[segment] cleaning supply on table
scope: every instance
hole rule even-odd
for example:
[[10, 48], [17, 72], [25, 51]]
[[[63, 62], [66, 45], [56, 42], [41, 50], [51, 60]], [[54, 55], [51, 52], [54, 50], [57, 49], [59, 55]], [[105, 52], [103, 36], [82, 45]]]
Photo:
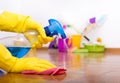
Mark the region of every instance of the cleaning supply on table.
[[72, 47], [77, 47], [78, 49], [82, 46], [79, 45], [81, 45], [82, 35], [78, 34], [73, 34], [72, 37]]
[[82, 33], [83, 35], [87, 33], [94, 27], [96, 22], [96, 18], [94, 17], [92, 18], [91, 19], [90, 17], [89, 22], [87, 26], [83, 31]]
[[[49, 48], [58, 48], [59, 47], [59, 43], [57, 42], [61, 42], [61, 44], [63, 39], [64, 44], [65, 43], [67, 42], [64, 42], [65, 39], [66, 41], [66, 37], [67, 38], [62, 26], [59, 21], [58, 21], [55, 19], [49, 19], [48, 22], [49, 20], [49, 25], [45, 27], [44, 28], [47, 36], [52, 36], [57, 35], [55, 39], [49, 44]], [[61, 38], [60, 40], [58, 39]], [[62, 45], [64, 45], [63, 43]], [[61, 49], [61, 48], [60, 47], [60, 49]], [[59, 51], [60, 51], [60, 50], [59, 49]]]
[[67, 52], [68, 47], [67, 46], [65, 39], [59, 38], [58, 39], [58, 48], [59, 52]]
[[57, 49], [58, 47], [58, 42], [57, 44], [58, 39], [57, 36], [56, 36], [53, 41], [49, 44], [48, 48], [50, 49], [54, 48], [52, 49]]
[[90, 43], [92, 43], [91, 39], [87, 36], [85, 35], [89, 32], [90, 32], [91, 29], [95, 27], [96, 22], [96, 18], [94, 17], [93, 17], [89, 19], [89, 22], [82, 32], [81, 35], [82, 33], [83, 38], [84, 38]]
[[[6, 47], [1, 44], [0, 45], [0, 50], [1, 48], [0, 53], [0, 68], [1, 68], [6, 71], [8, 72], [21, 73], [25, 71], [31, 71], [40, 72], [44, 72], [46, 71], [47, 73], [47, 70], [51, 70], [53, 71], [49, 71], [51, 72], [46, 74], [50, 74], [57, 70], [57, 69], [63, 73], [55, 73], [58, 74], [63, 74], [65, 73], [65, 69], [64, 69], [61, 71], [62, 68], [59, 68], [59, 69], [53, 64], [49, 62], [49, 61], [34, 57], [26, 58], [17, 58], [11, 55], [11, 54], [7, 49]], [[44, 74], [46, 73], [42, 73], [40, 74]], [[34, 74], [36, 74], [35, 72]]]
[[[90, 18], [89, 21], [88, 27], [85, 28], [82, 33], [83, 34], [85, 39], [90, 43], [94, 43], [90, 37], [91, 36], [88, 37], [87, 35], [88, 31], [91, 35], [90, 30], [92, 33], [93, 28], [95, 30], [96, 29], [97, 31], [97, 28], [101, 27], [101, 25], [102, 27], [105, 22], [107, 18], [107, 15], [103, 15], [98, 19], [95, 18], [97, 17]], [[93, 34], [92, 37], [94, 36]]]
[[106, 47], [102, 44], [84, 44], [84, 48], [89, 50], [87, 51], [90, 52], [99, 52], [97, 53], [101, 52], [104, 52], [105, 48]]

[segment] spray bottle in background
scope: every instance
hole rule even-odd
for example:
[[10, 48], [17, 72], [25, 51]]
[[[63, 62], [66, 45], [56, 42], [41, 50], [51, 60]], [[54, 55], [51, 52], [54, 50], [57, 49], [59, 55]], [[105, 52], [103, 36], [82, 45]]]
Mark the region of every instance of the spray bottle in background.
[[67, 37], [62, 26], [59, 21], [58, 21], [54, 19], [49, 19], [48, 22], [49, 20], [49, 25], [44, 28], [47, 36], [52, 36], [57, 35], [55, 39], [50, 43], [49, 48], [54, 48], [52, 49], [56, 48], [54, 49], [58, 48], [59, 51], [64, 52], [65, 52], [67, 48], [66, 45], [66, 39]]

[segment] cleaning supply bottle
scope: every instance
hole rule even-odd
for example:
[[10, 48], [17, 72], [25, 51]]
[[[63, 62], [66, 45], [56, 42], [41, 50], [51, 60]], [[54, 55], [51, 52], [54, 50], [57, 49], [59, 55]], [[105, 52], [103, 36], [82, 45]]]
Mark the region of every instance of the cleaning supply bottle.
[[[67, 44], [66, 43], [65, 41], [67, 37], [62, 26], [59, 22], [60, 21], [58, 21], [54, 19], [49, 19], [48, 22], [49, 20], [49, 25], [45, 27], [44, 28], [45, 31], [47, 36], [52, 36], [57, 35], [55, 39], [50, 43], [49, 48], [56, 48], [54, 49], [58, 48], [61, 52], [61, 48], [62, 49], [64, 48], [65, 50], [64, 46], [65, 47], [63, 43]], [[62, 43], [63, 46], [61, 46]], [[59, 44], [60, 44], [60, 45], [59, 46]], [[60, 48], [59, 49], [59, 47], [60, 47]], [[63, 51], [64, 50], [62, 50], [62, 51]]]
[[[57, 20], [53, 19], [49, 19], [49, 25], [45, 27], [44, 28], [46, 35], [52, 37], [52, 36], [60, 34], [60, 35], [64, 40], [66, 37], [66, 35], [61, 25]], [[25, 32], [24, 33], [25, 37], [28, 38], [28, 39], [31, 44], [38, 40], [38, 36], [37, 38], [38, 34], [38, 32], [34, 30], [29, 30]]]
[[27, 54], [31, 48], [29, 45], [29, 43], [24, 37], [22, 34], [18, 34], [17, 36], [16, 34], [16, 37], [13, 42], [13, 45], [9, 46], [6, 46], [8, 50], [12, 53], [12, 55], [18, 58], [20, 58]]
[[39, 40], [38, 39], [38, 32], [35, 30], [28, 30], [22, 34], [24, 34], [24, 35], [30, 43], [31, 46], [35, 41]]
[[[27, 30], [27, 31], [23, 33], [25, 37], [26, 37], [29, 42], [29, 46], [32, 46], [38, 39], [38, 32], [35, 30]], [[36, 48], [32, 47], [31, 48], [28, 53], [28, 57], [32, 57], [36, 56]]]
[[28, 47], [29, 43], [24, 37], [23, 34], [18, 33], [16, 34], [17, 33], [6, 32], [2, 32], [0, 33], [4, 35], [5, 34], [9, 34], [9, 35], [1, 37], [0, 39], [0, 43], [4, 45], [11, 53], [12, 55], [18, 58], [20, 58], [24, 56], [24, 55], [28, 53], [31, 48], [29, 45]]

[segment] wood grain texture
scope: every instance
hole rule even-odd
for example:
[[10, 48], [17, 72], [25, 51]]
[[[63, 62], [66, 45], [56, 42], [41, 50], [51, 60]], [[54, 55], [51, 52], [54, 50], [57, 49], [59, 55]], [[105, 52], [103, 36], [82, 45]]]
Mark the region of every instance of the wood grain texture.
[[[104, 53], [76, 53], [78, 54], [72, 53], [61, 53], [57, 51], [59, 50], [52, 49], [48, 49], [50, 50], [43, 48], [45, 49], [38, 49], [36, 50], [37, 54], [33, 56], [40, 58], [45, 59], [58, 66], [59, 67], [63, 67], [67, 69], [67, 70], [66, 74], [53, 76], [45, 75], [27, 75], [21, 74], [9, 73], [5, 75], [1, 76], [0, 77], [0, 83], [120, 83], [120, 48], [107, 48]], [[34, 57], [30, 55], [31, 54], [29, 53], [25, 56], [28, 57]]]

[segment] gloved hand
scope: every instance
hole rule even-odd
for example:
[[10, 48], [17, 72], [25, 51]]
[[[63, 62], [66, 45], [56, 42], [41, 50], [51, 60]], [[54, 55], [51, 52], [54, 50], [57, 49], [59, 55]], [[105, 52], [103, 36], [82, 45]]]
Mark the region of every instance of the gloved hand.
[[[17, 58], [11, 55], [11, 53], [5, 48], [7, 47], [4, 47], [1, 43], [0, 45], [0, 68], [8, 72], [12, 72], [21, 73], [24, 71], [30, 71], [39, 72], [43, 72], [43, 73], [40, 73], [38, 74], [54, 74], [54, 72], [58, 71], [57, 68], [58, 69], [56, 66], [46, 60], [45, 60], [38, 58], [33, 57], [29, 58]], [[52, 71], [51, 71], [48, 73], [44, 73], [46, 71], [48, 70], [52, 70]], [[56, 69], [55, 71], [52, 69]], [[33, 74], [37, 74], [37, 73], [33, 73]], [[60, 73], [59, 73], [57, 74], [62, 74]], [[61, 70], [63, 71], [65, 70]], [[61, 72], [63, 73], [65, 72]]]
[[[46, 44], [47, 42], [51, 42], [53, 39], [53, 37], [50, 37], [46, 36], [44, 29], [38, 22], [36, 22], [29, 17], [31, 16], [26, 16], [10, 12], [6, 11], [4, 11], [0, 16], [0, 30], [5, 31], [14, 32], [19, 33], [23, 33], [29, 30], [34, 30], [38, 32], [38, 37], [37, 35], [38, 39], [38, 40], [33, 43], [33, 47], [38, 47], [38, 48], [42, 47], [42, 44]], [[29, 39], [28, 37], [27, 39]]]

